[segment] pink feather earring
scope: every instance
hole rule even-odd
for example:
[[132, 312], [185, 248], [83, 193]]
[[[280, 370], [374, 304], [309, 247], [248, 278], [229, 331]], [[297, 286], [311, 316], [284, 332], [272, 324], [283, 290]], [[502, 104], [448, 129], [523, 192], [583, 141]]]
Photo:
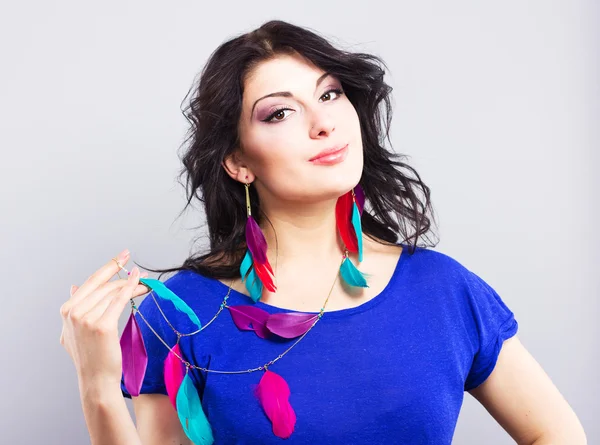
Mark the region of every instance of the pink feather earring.
[[247, 250], [240, 266], [240, 272], [241, 278], [249, 292], [252, 299], [256, 302], [261, 298], [263, 286], [271, 292], [276, 292], [276, 287], [273, 281], [274, 275], [272, 268], [267, 257], [267, 245], [266, 240], [258, 224], [251, 214], [250, 194], [249, 191], [250, 183], [245, 183], [246, 206], [247, 212], [247, 221], [245, 229], [245, 235], [247, 246]]

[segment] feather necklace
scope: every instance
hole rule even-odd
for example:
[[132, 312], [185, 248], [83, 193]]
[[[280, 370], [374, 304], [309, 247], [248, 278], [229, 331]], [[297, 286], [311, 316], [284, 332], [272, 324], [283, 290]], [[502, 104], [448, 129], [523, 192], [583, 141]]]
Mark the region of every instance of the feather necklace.
[[[231, 284], [218, 310], [211, 320], [203, 326], [193, 310], [161, 281], [149, 278], [139, 278], [140, 283], [147, 287], [161, 315], [177, 337], [176, 345], [171, 346], [157, 333], [131, 300], [132, 311], [120, 340], [122, 355], [124, 386], [131, 396], [139, 396], [147, 367], [148, 358], [143, 338], [135, 314], [139, 316], [153, 333], [169, 351], [163, 365], [163, 376], [168, 396], [177, 413], [185, 433], [197, 445], [211, 445], [214, 441], [212, 430], [189, 372], [190, 368], [205, 372], [221, 374], [238, 374], [265, 371], [253, 392], [271, 423], [274, 435], [281, 438], [289, 438], [294, 431], [296, 415], [289, 401], [290, 389], [284, 378], [268, 369], [300, 342], [322, 317], [338, 277], [337, 275], [319, 313], [292, 312], [271, 314], [252, 305], [241, 305], [229, 306], [227, 302], [231, 289]], [[289, 339], [298, 338], [293, 344], [275, 358], [255, 368], [230, 371], [210, 369], [194, 365], [185, 359], [179, 346], [180, 338], [197, 334], [209, 326], [224, 308], [228, 309], [235, 325], [241, 331], [252, 331], [262, 339], [277, 337]], [[339, 273], [343, 280], [354, 286], [367, 287], [365, 275], [357, 269], [349, 259], [349, 251], [356, 252], [362, 262], [362, 229], [360, 219], [364, 205], [364, 194], [359, 186], [338, 199], [336, 206], [336, 224], [346, 246], [341, 263]], [[250, 298], [255, 302], [260, 299], [263, 285], [272, 292], [275, 288], [272, 279], [273, 272], [266, 256], [266, 242], [254, 219], [250, 217], [246, 227], [248, 243], [248, 249], [240, 267], [241, 276], [250, 292]], [[171, 304], [188, 318], [199, 329], [189, 333], [181, 333], [170, 323], [160, 306], [159, 301]], [[119, 264], [120, 268], [130, 274], [127, 270]]]

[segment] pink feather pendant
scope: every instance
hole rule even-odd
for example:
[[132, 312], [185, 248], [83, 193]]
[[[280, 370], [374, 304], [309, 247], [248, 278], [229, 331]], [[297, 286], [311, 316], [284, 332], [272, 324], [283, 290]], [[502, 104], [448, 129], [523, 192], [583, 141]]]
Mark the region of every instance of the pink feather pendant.
[[265, 413], [271, 422], [274, 434], [278, 437], [285, 439], [289, 438], [294, 431], [296, 420], [296, 415], [289, 401], [290, 391], [288, 384], [281, 376], [269, 370], [265, 370], [265, 372], [254, 391], [256, 396], [259, 400]]
[[178, 342], [169, 352], [164, 362], [164, 379], [167, 393], [174, 408], [177, 409], [176, 402], [177, 393], [185, 376], [185, 368], [181, 360], [176, 356], [183, 357]]
[[143, 337], [133, 311], [132, 311], [120, 339], [120, 343], [122, 356], [122, 367], [124, 383], [125, 388], [130, 395], [135, 397], [139, 396], [146, 370], [148, 359]]

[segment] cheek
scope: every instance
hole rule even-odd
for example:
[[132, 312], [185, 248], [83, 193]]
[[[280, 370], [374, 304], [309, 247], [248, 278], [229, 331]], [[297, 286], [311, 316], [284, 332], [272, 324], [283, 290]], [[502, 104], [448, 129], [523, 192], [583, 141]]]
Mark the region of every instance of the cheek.
[[257, 176], [261, 177], [262, 180], [268, 182], [276, 181], [280, 178], [285, 177], [294, 176], [301, 163], [303, 155], [299, 137], [291, 131], [272, 133], [262, 135], [254, 140], [251, 146], [248, 147], [248, 153], [251, 158], [251, 167]]
[[358, 115], [355, 109], [352, 104], [348, 101], [347, 106], [344, 110], [343, 122], [345, 123], [344, 131], [348, 132], [349, 137], [355, 137], [357, 134], [360, 138], [360, 123]]

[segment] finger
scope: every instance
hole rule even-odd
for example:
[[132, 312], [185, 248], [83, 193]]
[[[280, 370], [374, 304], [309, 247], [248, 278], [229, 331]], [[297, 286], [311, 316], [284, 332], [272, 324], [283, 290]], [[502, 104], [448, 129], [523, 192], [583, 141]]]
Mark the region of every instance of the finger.
[[[106, 285], [99, 288], [95, 291], [77, 301], [73, 300], [69, 300], [62, 305], [60, 311], [63, 319], [70, 317], [76, 319], [86, 314], [92, 307], [96, 305], [99, 300], [108, 298], [109, 294], [118, 290], [127, 283], [128, 279], [118, 279], [120, 280], [109, 281]], [[139, 292], [136, 290], [136, 297], [145, 293], [149, 292], [148, 288], [141, 284], [146, 292]], [[147, 277], [149, 273], [143, 272], [139, 277]], [[77, 287], [74, 285], [71, 287], [72, 293], [76, 291]]]
[[[79, 288], [70, 299], [76, 302], [80, 300], [86, 295], [90, 293], [101, 285], [109, 281], [120, 269], [115, 260], [111, 259], [100, 268], [93, 273]], [[129, 251], [126, 249], [118, 255], [117, 259], [123, 267], [129, 259], [130, 255]]]
[[[110, 305], [114, 299], [119, 298], [119, 294], [113, 294], [108, 297], [100, 300], [83, 316], [88, 322], [96, 324], [100, 323], [100, 319], [103, 315], [106, 310]], [[138, 296], [148, 293], [148, 289], [143, 284], [138, 284], [135, 288], [133, 292], [132, 298]]]
[[[126, 280], [116, 280], [107, 284], [103, 289], [108, 287], [111, 283], [117, 283], [120, 285], [112, 287], [109, 291], [101, 293], [97, 291], [92, 295], [80, 302], [75, 310], [80, 313], [84, 313], [83, 316], [88, 319], [98, 319], [109, 305], [111, 300], [117, 296], [123, 289], [123, 288], [131, 283], [131, 276]], [[145, 294], [149, 292], [148, 288], [144, 285], [138, 282], [132, 294], [131, 298], [137, 297]], [[140, 277], [149, 275], [145, 272], [139, 275]], [[87, 313], [89, 312], [95, 312], [96, 316]]]
[[84, 297], [71, 305], [71, 309], [68, 316], [75, 318], [83, 317], [86, 313], [100, 301], [111, 298], [111, 294], [115, 294], [119, 292], [123, 286], [127, 285], [128, 279], [120, 279], [118, 280], [110, 281], [103, 286], [97, 289], [90, 294]]
[[110, 303], [100, 318], [98, 322], [112, 323], [114, 321], [116, 322], [122, 313], [125, 306], [133, 296], [134, 291], [139, 283], [139, 268], [134, 267], [129, 277], [128, 282], [111, 301]]
[[[119, 292], [129, 281], [129, 279], [117, 279], [119, 280], [110, 281], [79, 302], [74, 310], [80, 313], [86, 313], [100, 301], [103, 300], [110, 299], [111, 295]], [[144, 292], [140, 292], [136, 288], [134, 298], [150, 291], [147, 287], [140, 283], [139, 285]], [[149, 276], [147, 272], [140, 273], [140, 278]]]
[[[67, 317], [72, 306], [72, 302], [71, 298], [60, 306], [60, 313], [63, 320]], [[78, 287], [74, 285], [71, 285], [70, 292], [70, 297], [72, 297], [73, 293], [77, 290]]]

